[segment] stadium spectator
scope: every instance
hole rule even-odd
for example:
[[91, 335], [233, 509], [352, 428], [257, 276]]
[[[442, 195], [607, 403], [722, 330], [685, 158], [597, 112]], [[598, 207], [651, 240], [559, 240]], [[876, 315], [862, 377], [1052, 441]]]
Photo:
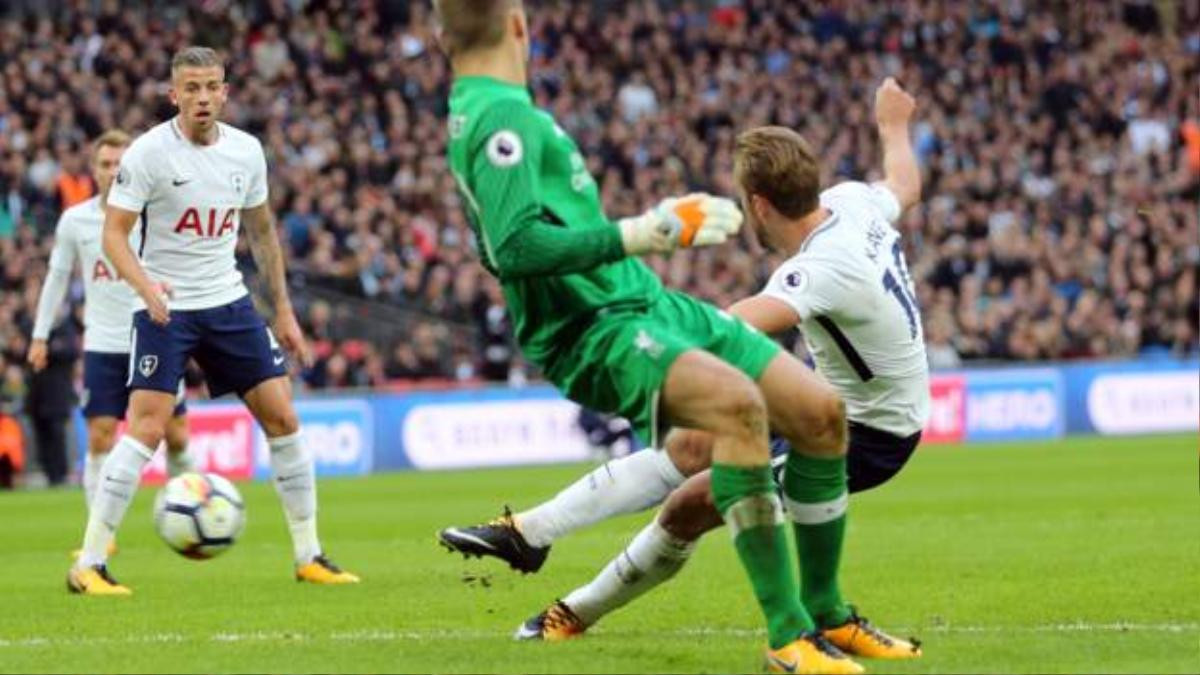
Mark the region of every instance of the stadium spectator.
[[[981, 360], [1100, 358], [1197, 351], [1200, 170], [1200, 14], [1197, 4], [1145, 2], [1033, 3], [1016, 1], [779, 3], [774, 1], [541, 3], [532, 0], [534, 94], [578, 140], [611, 215], [636, 213], [668, 194], [704, 189], [730, 193], [731, 139], [738, 129], [768, 122], [796, 127], [836, 168], [823, 179], [873, 179], [879, 151], [869, 115], [869, 91], [886, 75], [896, 75], [921, 101], [914, 137], [925, 174], [925, 203], [902, 221], [935, 365], [949, 367]], [[325, 348], [321, 373], [304, 376], [310, 386], [353, 386], [393, 377], [478, 377], [501, 382], [515, 366], [501, 298], [478, 276], [478, 255], [444, 159], [447, 72], [424, 3], [334, 2], [200, 3], [161, 12], [145, 4], [105, 2], [88, 15], [75, 6], [55, 16], [8, 15], [0, 29], [0, 287], [19, 293], [44, 270], [48, 233], [63, 204], [57, 185], [81, 142], [108, 126], [144, 129], [169, 113], [160, 94], [171, 50], [194, 40], [229, 47], [230, 81], [239, 91], [228, 120], [260, 136], [273, 165], [271, 188], [296, 281], [438, 318], [429, 328], [413, 325], [401, 345], [391, 335], [361, 349], [332, 325], [312, 326]], [[739, 245], [648, 261], [667, 283], [720, 304], [758, 290], [773, 262], [747, 234]], [[26, 310], [4, 293], [0, 308], [19, 321]], [[0, 341], [12, 341], [12, 324], [0, 322]]]
[[[64, 484], [69, 476], [67, 433], [68, 421], [76, 403], [75, 389], [73, 383], [76, 363], [81, 355], [82, 333], [75, 316], [67, 316], [53, 328], [47, 340], [47, 364], [44, 369], [31, 373], [25, 401], [24, 411], [31, 419], [38, 461], [49, 484], [55, 486]], [[32, 330], [32, 326], [27, 326], [27, 332]]]

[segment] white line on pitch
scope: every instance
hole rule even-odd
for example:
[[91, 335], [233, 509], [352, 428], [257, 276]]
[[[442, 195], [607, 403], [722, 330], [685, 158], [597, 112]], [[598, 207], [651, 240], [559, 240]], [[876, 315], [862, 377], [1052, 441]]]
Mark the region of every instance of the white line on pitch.
[[[51, 647], [74, 645], [171, 643], [207, 641], [226, 643], [243, 642], [297, 642], [326, 640], [344, 642], [393, 642], [447, 639], [484, 639], [510, 636], [507, 631], [434, 629], [426, 630], [373, 630], [341, 631], [320, 635], [289, 631], [220, 632], [204, 637], [175, 632], [121, 637], [50, 638], [39, 636], [0, 638], [0, 648]], [[894, 632], [938, 633], [943, 634], [965, 633], [974, 634], [1025, 633], [1151, 632], [1184, 633], [1200, 631], [1200, 623], [1099, 623], [1076, 622], [1027, 626], [999, 626], [943, 625], [913, 629], [897, 628]], [[760, 637], [766, 633], [762, 629], [726, 628], [683, 628], [656, 633], [662, 637]], [[617, 637], [625, 631], [600, 632]]]

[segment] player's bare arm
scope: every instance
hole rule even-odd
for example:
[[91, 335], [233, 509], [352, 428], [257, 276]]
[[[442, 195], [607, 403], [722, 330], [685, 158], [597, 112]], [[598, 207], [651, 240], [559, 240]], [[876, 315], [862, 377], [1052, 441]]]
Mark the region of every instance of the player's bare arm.
[[785, 332], [800, 323], [800, 319], [795, 310], [780, 300], [764, 295], [756, 295], [739, 301], [730, 306], [727, 311], [734, 316], [741, 319], [758, 330], [769, 335], [777, 335]]
[[262, 205], [242, 210], [242, 223], [253, 256], [266, 288], [266, 298], [272, 314], [272, 327], [282, 347], [307, 366], [311, 361], [307, 344], [294, 314], [287, 288], [283, 253], [278, 240], [275, 221], [268, 205], [265, 201]]
[[875, 115], [884, 155], [883, 162], [886, 187], [895, 195], [903, 210], [919, 202], [921, 191], [921, 177], [909, 133], [909, 125], [916, 105], [913, 97], [903, 90], [895, 80], [889, 76], [876, 91], [875, 106]]
[[144, 301], [150, 317], [156, 324], [165, 325], [169, 320], [169, 312], [166, 302], [172, 292], [168, 283], [150, 279], [130, 246], [129, 236], [139, 217], [138, 213], [109, 205], [107, 209], [102, 234], [102, 250], [115, 267], [119, 276], [126, 281]]

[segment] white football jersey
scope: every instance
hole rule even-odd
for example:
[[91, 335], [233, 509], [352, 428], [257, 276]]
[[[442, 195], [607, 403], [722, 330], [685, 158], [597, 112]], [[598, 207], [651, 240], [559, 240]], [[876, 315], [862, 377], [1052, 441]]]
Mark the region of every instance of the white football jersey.
[[69, 208], [61, 215], [55, 231], [55, 241], [49, 263], [51, 269], [70, 275], [77, 261], [80, 266], [85, 292], [85, 328], [84, 351], [108, 353], [128, 353], [130, 348], [133, 290], [118, 277], [117, 270], [102, 252], [101, 236], [104, 218], [99, 195]]
[[797, 253], [774, 272], [762, 293], [789, 304], [801, 318], [804, 339], [819, 372], [834, 386], [846, 403], [848, 419], [902, 437], [922, 430], [930, 409], [929, 380], [920, 314], [897, 231], [892, 225], [901, 214], [900, 204], [887, 187], [846, 181], [820, 193], [820, 204], [832, 214], [809, 235]]
[[[137, 252], [150, 279], [169, 283], [174, 293], [167, 306], [175, 310], [196, 310], [224, 306], [248, 294], [236, 265], [235, 250], [241, 210], [262, 205], [268, 198], [266, 161], [260, 142], [253, 136], [228, 125], [218, 122], [218, 140], [204, 147], [186, 139], [176, 118], [156, 126], [135, 140], [124, 153], [107, 204], [142, 214]], [[135, 298], [135, 309], [145, 309], [140, 297]]]

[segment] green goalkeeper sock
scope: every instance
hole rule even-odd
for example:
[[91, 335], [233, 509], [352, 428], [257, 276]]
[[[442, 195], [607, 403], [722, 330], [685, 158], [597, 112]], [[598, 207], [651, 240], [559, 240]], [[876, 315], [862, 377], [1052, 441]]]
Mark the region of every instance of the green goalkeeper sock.
[[796, 580], [792, 571], [782, 507], [776, 494], [769, 466], [743, 467], [725, 464], [713, 464], [711, 476], [711, 488], [715, 504], [731, 531], [736, 549], [753, 587], [756, 596], [767, 621], [769, 644], [772, 649], [781, 648], [816, 626], [801, 603]]
[[820, 627], [838, 626], [850, 618], [851, 612], [842, 597], [838, 582], [838, 574], [844, 539], [848, 501], [846, 458], [814, 458], [791, 452], [787, 459], [783, 484], [784, 499], [789, 516], [793, 522], [801, 577], [801, 597], [805, 607]]

